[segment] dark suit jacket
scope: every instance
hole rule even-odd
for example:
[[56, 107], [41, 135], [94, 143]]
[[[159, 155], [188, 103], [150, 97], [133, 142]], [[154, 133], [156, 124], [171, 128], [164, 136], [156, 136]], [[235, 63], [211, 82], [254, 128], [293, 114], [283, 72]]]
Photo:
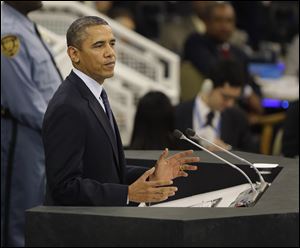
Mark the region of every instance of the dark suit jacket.
[[116, 133], [115, 137], [106, 114], [95, 97], [85, 84], [75, 73], [72, 72], [61, 85], [48, 105], [44, 120], [42, 133], [45, 151], [47, 184], [46, 203], [48, 205], [115, 206], [119, 206], [126, 205], [128, 190], [128, 185], [135, 181], [146, 169], [137, 167], [126, 167], [122, 145], [118, 129], [114, 119]]
[[[218, 62], [218, 61], [222, 59], [221, 55], [218, 49], [219, 43], [214, 40], [207, 35], [203, 35], [198, 33], [192, 33], [188, 38], [185, 43], [184, 50], [184, 59], [192, 62], [195, 67], [202, 73], [207, 76], [210, 74], [211, 70]], [[231, 58], [236, 60], [243, 64], [245, 67], [248, 62], [248, 59], [245, 53], [235, 46], [231, 45], [230, 48], [230, 52]]]
[[287, 117], [284, 123], [283, 130], [284, 130], [283, 134], [282, 143], [282, 152], [285, 156], [290, 157], [294, 157], [298, 155], [299, 155], [299, 99], [291, 104], [287, 112]]
[[[251, 152], [258, 152], [259, 150], [258, 141], [254, 139], [250, 132], [249, 126], [244, 112], [236, 107], [232, 107], [234, 108], [227, 109], [221, 113], [221, 131], [220, 138], [226, 143], [231, 145], [235, 150], [239, 150]], [[195, 98], [194, 100], [182, 103], [177, 106], [175, 110], [175, 127], [184, 133], [187, 128], [192, 128], [193, 124], [193, 110], [195, 102]], [[186, 149], [195, 149], [195, 147], [190, 146], [188, 142], [182, 140], [181, 145]]]

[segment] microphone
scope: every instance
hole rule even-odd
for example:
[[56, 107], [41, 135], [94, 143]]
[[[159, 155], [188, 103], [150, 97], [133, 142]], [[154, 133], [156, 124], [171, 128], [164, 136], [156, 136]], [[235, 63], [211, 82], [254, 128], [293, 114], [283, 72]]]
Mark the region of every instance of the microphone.
[[268, 183], [266, 183], [264, 179], [258, 169], [252, 163], [245, 159], [240, 157], [235, 154], [231, 152], [230, 152], [222, 147], [211, 142], [205, 138], [202, 137], [197, 134], [193, 129], [189, 128], [187, 128], [185, 133], [188, 134], [186, 135], [192, 139], [196, 139], [197, 140], [201, 139], [216, 147], [217, 147], [228, 154], [249, 165], [250, 165], [250, 168], [253, 168], [258, 175], [260, 180], [259, 189], [258, 187], [259, 192], [264, 192], [267, 187], [268, 187]]
[[187, 141], [192, 144], [202, 149], [210, 154], [215, 157], [229, 165], [233, 168], [237, 170], [246, 178], [250, 185], [251, 186], [251, 190], [245, 190], [247, 191], [241, 193], [240, 196], [229, 206], [235, 206], [239, 207], [244, 206], [248, 206], [246, 207], [253, 205], [258, 198], [261, 194], [261, 192], [258, 192], [249, 177], [238, 167], [230, 162], [226, 160], [202, 146], [188, 138], [180, 131], [176, 129], [175, 129], [173, 133], [174, 137], [178, 139], [182, 139]]

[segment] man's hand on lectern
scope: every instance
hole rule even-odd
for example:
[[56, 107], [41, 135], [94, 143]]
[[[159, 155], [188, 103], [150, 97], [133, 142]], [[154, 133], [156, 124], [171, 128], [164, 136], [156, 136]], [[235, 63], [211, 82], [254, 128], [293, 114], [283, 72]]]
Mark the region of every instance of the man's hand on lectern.
[[173, 181], [169, 180], [162, 180], [148, 181], [149, 176], [153, 174], [155, 167], [153, 167], [149, 170], [148, 170], [140, 177], [133, 183], [128, 187], [128, 197], [129, 201], [134, 202], [140, 203], [143, 202], [158, 202], [166, 200], [171, 196], [175, 195], [176, 190], [177, 192], [177, 187], [168, 186], [173, 184]]

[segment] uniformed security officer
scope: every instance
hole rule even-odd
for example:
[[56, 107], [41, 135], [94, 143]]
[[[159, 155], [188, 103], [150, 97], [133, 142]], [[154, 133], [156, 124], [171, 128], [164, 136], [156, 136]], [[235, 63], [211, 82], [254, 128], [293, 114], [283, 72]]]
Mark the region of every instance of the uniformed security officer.
[[1, 246], [24, 246], [25, 210], [42, 204], [44, 199], [45, 172], [44, 155], [41, 133], [42, 121], [49, 101], [62, 80], [50, 52], [41, 38], [35, 24], [26, 15], [31, 11], [42, 7], [41, 1], [6, 1], [2, 4], [1, 41], [1, 163], [1, 233]]

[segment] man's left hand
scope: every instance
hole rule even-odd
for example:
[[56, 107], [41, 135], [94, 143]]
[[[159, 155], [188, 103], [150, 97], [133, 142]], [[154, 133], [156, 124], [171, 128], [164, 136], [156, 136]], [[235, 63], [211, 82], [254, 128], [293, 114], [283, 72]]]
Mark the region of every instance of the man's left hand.
[[148, 178], [151, 180], [170, 180], [174, 179], [178, 177], [187, 177], [188, 175], [189, 174], [184, 171], [192, 171], [197, 170], [197, 166], [193, 166], [188, 164], [188, 163], [199, 162], [201, 158], [197, 157], [191, 157], [189, 156], [193, 154], [193, 150], [189, 150], [177, 153], [175, 155], [168, 157], [169, 152], [167, 147], [163, 152], [160, 157], [156, 163], [155, 168], [155, 173], [151, 176]]

